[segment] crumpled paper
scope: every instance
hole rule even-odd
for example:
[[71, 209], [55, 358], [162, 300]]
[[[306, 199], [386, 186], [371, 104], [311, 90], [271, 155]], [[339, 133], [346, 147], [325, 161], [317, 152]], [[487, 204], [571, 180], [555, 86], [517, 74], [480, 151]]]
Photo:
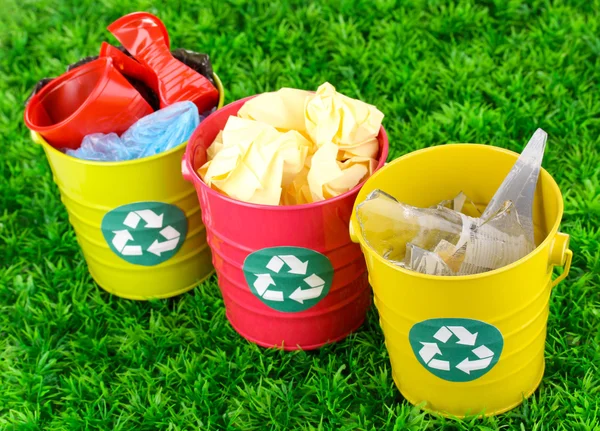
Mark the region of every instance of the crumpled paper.
[[238, 117], [267, 123], [281, 131], [295, 130], [309, 138], [306, 129], [304, 111], [306, 102], [314, 93], [307, 91], [289, 88], [283, 88], [276, 92], [272, 92], [264, 93], [246, 102], [238, 112]]
[[382, 113], [373, 106], [337, 93], [331, 84], [325, 83], [319, 87], [316, 93], [288, 88], [260, 95], [245, 103], [238, 113], [238, 117], [230, 117], [224, 129], [207, 150], [207, 163], [199, 169], [199, 175], [211, 187], [233, 198], [248, 202], [273, 205], [295, 205], [321, 201], [347, 192], [373, 173], [378, 163], [379, 143], [377, 139], [383, 117]]
[[[343, 150], [366, 146], [377, 142], [376, 138], [384, 116], [376, 107], [361, 101], [347, 97], [337, 92], [331, 84], [325, 83], [318, 88], [316, 94], [308, 98], [305, 108], [305, 123], [307, 131], [315, 143], [320, 146], [331, 141]], [[369, 152], [372, 156], [376, 156], [377, 146], [374, 151]]]
[[304, 167], [307, 155], [312, 144], [297, 131], [280, 132], [266, 123], [231, 116], [207, 152], [209, 161], [200, 168], [199, 173], [207, 185], [220, 191], [235, 199], [261, 204], [278, 205], [281, 198], [282, 188], [291, 184], [295, 177]]

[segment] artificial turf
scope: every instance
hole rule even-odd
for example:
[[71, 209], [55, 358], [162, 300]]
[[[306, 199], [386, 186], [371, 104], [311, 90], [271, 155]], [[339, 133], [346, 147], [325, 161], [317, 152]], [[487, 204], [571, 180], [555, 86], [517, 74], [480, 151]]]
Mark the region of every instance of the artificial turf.
[[[414, 1], [370, 0], [277, 2], [273, 1], [211, 0], [150, 3], [119, 0], [58, 2], [2, 0], [0, 16], [0, 192], [0, 429], [5, 430], [218, 430], [410, 430], [433, 429], [600, 430], [600, 98], [600, 2], [596, 0], [562, 1]], [[453, 142], [480, 142], [520, 151], [537, 126], [550, 134], [543, 165], [560, 184], [566, 205], [561, 230], [570, 234], [574, 258], [570, 276], [552, 292], [546, 349], [546, 372], [539, 390], [521, 406], [495, 418], [458, 420], [439, 418], [423, 413], [401, 398], [392, 381], [388, 357], [374, 308], [359, 331], [340, 343], [312, 352], [285, 352], [260, 348], [241, 339], [228, 324], [215, 277], [176, 299], [142, 302], [123, 300], [104, 292], [91, 280], [41, 148], [32, 143], [22, 120], [23, 102], [38, 79], [63, 73], [67, 65], [96, 52], [102, 40], [115, 41], [104, 28], [119, 16], [139, 9], [155, 13], [166, 23], [173, 46], [208, 52], [226, 88], [226, 102], [284, 86], [312, 89], [327, 80], [345, 94], [373, 103], [386, 114], [384, 124], [390, 136], [391, 159], [419, 148]]]

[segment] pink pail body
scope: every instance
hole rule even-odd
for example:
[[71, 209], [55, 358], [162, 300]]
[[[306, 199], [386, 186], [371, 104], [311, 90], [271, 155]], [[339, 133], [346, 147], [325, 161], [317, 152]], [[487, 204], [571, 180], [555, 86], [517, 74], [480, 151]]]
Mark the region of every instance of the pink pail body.
[[[286, 350], [313, 349], [342, 339], [362, 325], [371, 302], [365, 261], [359, 246], [350, 240], [348, 228], [354, 201], [362, 184], [348, 192], [335, 198], [312, 204], [289, 206], [272, 206], [252, 204], [232, 199], [208, 187], [195, 172], [206, 160], [205, 151], [212, 143], [231, 115], [235, 115], [248, 99], [243, 99], [218, 110], [203, 121], [190, 139], [182, 165], [184, 177], [193, 183], [196, 188], [218, 279], [225, 305], [227, 318], [238, 333], [248, 340], [265, 347], [279, 347]], [[385, 163], [388, 151], [388, 140], [383, 127], [378, 137], [380, 144], [380, 156], [377, 170]]]

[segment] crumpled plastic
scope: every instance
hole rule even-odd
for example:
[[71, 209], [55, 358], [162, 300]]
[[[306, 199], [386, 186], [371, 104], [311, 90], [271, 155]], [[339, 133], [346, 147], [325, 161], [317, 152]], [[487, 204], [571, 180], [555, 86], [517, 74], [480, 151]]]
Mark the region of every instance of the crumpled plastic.
[[[470, 275], [490, 271], [510, 264], [524, 257], [535, 248], [534, 232], [532, 216], [534, 195], [547, 139], [547, 133], [538, 128], [483, 212], [462, 192], [453, 199], [446, 200], [431, 208], [417, 208], [398, 201], [383, 191], [375, 190], [356, 207], [356, 215], [364, 238], [371, 248], [385, 259], [396, 265], [425, 274], [446, 276], [453, 275]], [[478, 217], [469, 217], [466, 212]]]
[[216, 86], [213, 70], [209, 55], [204, 53], [198, 53], [190, 50], [179, 48], [178, 49], [172, 50], [171, 53], [175, 58], [202, 75], [209, 80], [212, 84]]
[[[210, 186], [234, 198], [248, 202], [275, 205], [295, 205], [321, 201], [347, 192], [373, 173], [378, 163], [379, 143], [377, 139], [383, 117], [382, 113], [373, 106], [337, 93], [331, 84], [325, 83], [314, 93], [302, 90], [284, 88], [276, 92], [265, 93], [247, 101], [238, 113], [238, 117], [246, 121], [229, 120], [225, 128], [207, 150], [207, 163], [199, 169], [199, 175]], [[273, 143], [288, 145], [282, 153], [273, 149], [267, 150]], [[262, 158], [246, 156], [250, 149], [261, 152]], [[282, 165], [280, 154], [287, 154]], [[284, 139], [276, 134], [291, 134]], [[265, 150], [254, 150], [255, 146]]]
[[375, 190], [362, 202], [356, 208], [358, 221], [364, 238], [371, 248], [390, 262], [407, 269], [431, 275], [470, 275], [490, 271], [510, 264], [523, 257], [535, 248], [535, 244], [527, 238], [526, 231], [520, 223], [514, 203], [507, 201], [489, 219], [473, 218], [442, 205], [431, 208], [418, 208], [400, 202], [380, 190]]
[[537, 181], [541, 167], [547, 139], [547, 133], [543, 130], [538, 128], [525, 147], [516, 162], [491, 200], [482, 214], [482, 218], [486, 219], [499, 210], [507, 200], [511, 200], [514, 204], [519, 217], [519, 221], [526, 231], [530, 241], [533, 242], [534, 238], [533, 217], [533, 203]]
[[154, 155], [167, 151], [187, 141], [202, 119], [198, 114], [198, 109], [194, 103], [186, 101], [176, 103], [153, 113], [142, 118], [135, 123], [120, 137], [115, 133], [104, 134], [98, 133], [88, 135], [84, 138], [80, 147], [75, 150], [67, 150], [65, 154], [82, 159], [100, 161], [120, 161], [137, 159]]

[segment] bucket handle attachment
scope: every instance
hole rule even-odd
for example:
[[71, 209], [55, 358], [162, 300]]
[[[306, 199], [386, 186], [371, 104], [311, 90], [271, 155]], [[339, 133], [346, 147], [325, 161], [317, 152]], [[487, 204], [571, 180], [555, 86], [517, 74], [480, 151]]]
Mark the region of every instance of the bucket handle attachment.
[[565, 279], [569, 273], [573, 255], [573, 253], [569, 248], [570, 236], [561, 232], [557, 232], [550, 247], [549, 263], [551, 267], [556, 266], [560, 266], [565, 267], [563, 271], [552, 283], [552, 288], [558, 285], [561, 281]]
[[559, 232], [558, 232], [554, 238], [550, 250], [550, 266], [560, 266], [564, 267], [563, 271], [552, 283], [552, 288], [553, 288], [566, 278], [570, 270], [573, 254], [573, 253], [569, 248], [569, 243], [570, 239], [569, 235]]

